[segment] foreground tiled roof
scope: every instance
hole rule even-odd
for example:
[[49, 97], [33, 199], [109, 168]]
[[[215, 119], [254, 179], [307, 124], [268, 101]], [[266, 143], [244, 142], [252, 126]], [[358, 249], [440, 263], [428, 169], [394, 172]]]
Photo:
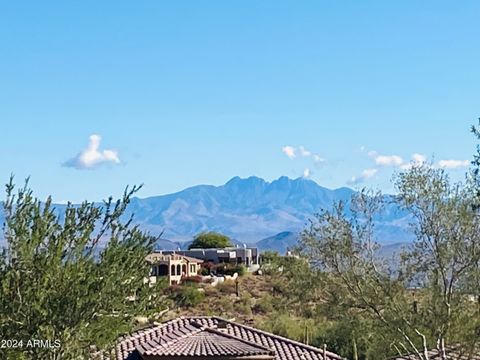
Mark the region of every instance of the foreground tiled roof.
[[273, 357], [277, 360], [340, 360], [341, 357], [333, 353], [307, 345], [244, 325], [216, 317], [190, 317], [188, 318], [180, 318], [155, 326], [135, 332], [130, 335], [120, 338], [116, 348], [116, 360], [125, 360], [158, 359], [176, 357], [180, 358], [199, 357], [247, 357], [252, 356]]
[[274, 355], [273, 351], [269, 349], [250, 342], [239, 339], [214, 329], [189, 325], [184, 328], [188, 333], [184, 334], [167, 334], [148, 343], [140, 345], [136, 350], [143, 356], [176, 356], [180, 357], [211, 356], [239, 356]]
[[[480, 360], [480, 351], [476, 350], [467, 349], [461, 346], [457, 345], [449, 346], [445, 348], [445, 354], [447, 359], [456, 360]], [[442, 358], [441, 353], [439, 353], [437, 349], [433, 349], [428, 352], [428, 359], [433, 360], [440, 359]], [[406, 355], [398, 357], [392, 358], [392, 360], [417, 360], [418, 356], [415, 354], [409, 354], [411, 355]]]

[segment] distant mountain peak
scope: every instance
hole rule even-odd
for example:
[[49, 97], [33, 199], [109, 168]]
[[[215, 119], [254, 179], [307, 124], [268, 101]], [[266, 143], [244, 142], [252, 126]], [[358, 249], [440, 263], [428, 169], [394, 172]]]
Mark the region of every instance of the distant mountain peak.
[[242, 177], [241, 179], [239, 176], [235, 176], [233, 177], [225, 183], [226, 186], [232, 184], [238, 183], [238, 182], [242, 181]]
[[225, 186], [236, 185], [234, 184], [245, 183], [261, 183], [266, 184], [267, 182], [263, 179], [259, 177], [255, 176], [250, 176], [247, 178], [242, 178], [238, 176], [235, 176], [233, 177], [225, 183]]
[[[311, 218], [322, 209], [331, 209], [334, 201], [343, 201], [348, 203], [354, 191], [345, 187], [333, 190], [322, 187], [312, 180], [303, 178], [290, 179], [286, 176], [282, 176], [270, 182], [256, 176], [245, 178], [235, 176], [223, 185], [218, 186], [208, 185], [193, 186], [175, 193], [147, 198], [134, 198], [128, 207], [126, 217], [133, 213], [135, 223], [153, 235], [162, 235], [171, 242], [164, 241], [163, 246], [177, 247], [175, 242], [191, 240], [193, 236], [202, 231], [209, 230], [221, 232], [242, 243], [254, 243], [261, 239], [265, 240], [261, 245], [266, 247], [281, 244], [280, 250], [290, 247]], [[379, 240], [384, 243], [410, 241], [408, 229], [410, 221], [407, 213], [390, 204], [385, 214], [380, 218], [376, 227], [379, 232]], [[58, 205], [59, 212], [64, 211], [62, 205]], [[4, 221], [0, 212], [0, 222]]]
[[282, 183], [290, 182], [294, 181], [287, 176], [280, 176], [279, 178], [271, 182], [278, 182]]

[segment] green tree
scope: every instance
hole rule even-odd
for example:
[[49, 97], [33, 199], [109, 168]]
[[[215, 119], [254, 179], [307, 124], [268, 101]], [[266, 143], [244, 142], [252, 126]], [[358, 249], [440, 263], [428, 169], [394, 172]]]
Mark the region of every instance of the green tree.
[[[375, 240], [375, 219], [382, 211], [388, 198], [371, 191], [362, 191], [353, 198], [351, 206], [351, 215], [347, 216], [343, 203], [337, 204], [332, 211], [323, 211], [304, 233], [301, 240], [302, 251], [314, 268], [321, 269], [327, 274], [323, 286], [327, 302], [346, 315], [360, 316], [373, 324], [370, 347], [384, 349], [385, 353], [375, 355], [384, 357], [398, 353], [413, 353], [420, 359], [428, 359], [428, 349], [437, 348], [444, 359], [446, 344], [459, 343], [471, 350], [474, 345], [469, 339], [475, 339], [475, 328], [479, 327], [475, 308], [466, 296], [475, 290], [467, 281], [479, 260], [480, 252], [480, 222], [473, 205], [471, 183], [451, 184], [445, 172], [426, 165], [415, 166], [398, 176], [396, 183], [398, 195], [394, 200], [412, 214], [412, 226], [416, 236], [414, 243], [403, 252], [400, 263], [395, 266], [376, 255], [379, 246]], [[413, 285], [417, 290], [410, 290]]]
[[469, 348], [475, 345], [467, 340], [479, 336], [474, 333], [480, 322], [474, 304], [465, 300], [478, 291], [469, 281], [472, 274], [477, 272], [477, 266], [480, 259], [480, 222], [475, 206], [474, 184], [469, 177], [465, 183], [452, 184], [444, 171], [425, 166], [415, 168], [399, 176], [396, 184], [399, 191], [398, 201], [411, 212], [416, 222], [414, 228], [416, 239], [411, 249], [403, 255], [405, 273], [410, 275], [408, 281], [417, 283], [420, 288], [425, 289], [424, 300], [418, 304], [428, 310], [430, 317], [428, 327], [438, 349], [444, 358], [445, 345], [458, 342]]
[[225, 235], [215, 232], [203, 232], [196, 235], [192, 243], [190, 244], [189, 249], [198, 248], [223, 248], [228, 247], [233, 245], [229, 237]]
[[[64, 214], [59, 215], [50, 197], [43, 203], [34, 197], [27, 184], [15, 193], [12, 178], [6, 187], [4, 235], [8, 245], [0, 258], [0, 338], [23, 341], [23, 348], [13, 349], [0, 349], [0, 357], [10, 359], [70, 359], [87, 358], [91, 344], [100, 350], [109, 349], [120, 334], [131, 330], [136, 316], [151, 316], [162, 307], [163, 301], [157, 288], [146, 282], [150, 269], [145, 260], [146, 255], [152, 250], [154, 238], [145, 234], [132, 224], [132, 218], [122, 222], [122, 217], [131, 197], [139, 188], [135, 187], [125, 191], [123, 198], [115, 202], [111, 198], [102, 205], [85, 202], [78, 206], [67, 205]], [[26, 347], [27, 340], [59, 340], [57, 348]]]

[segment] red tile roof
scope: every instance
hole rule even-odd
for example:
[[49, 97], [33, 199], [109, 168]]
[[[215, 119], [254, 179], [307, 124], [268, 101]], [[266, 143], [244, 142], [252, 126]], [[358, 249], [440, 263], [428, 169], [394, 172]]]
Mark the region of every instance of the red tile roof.
[[343, 359], [336, 354], [295, 341], [260, 330], [217, 317], [191, 317], [187, 318], [180, 318], [155, 326], [134, 332], [130, 335], [120, 338], [116, 348], [116, 360], [139, 360], [144, 358], [181, 357], [225, 357], [232, 356], [236, 357], [247, 356], [274, 356], [275, 360], [338, 360]]
[[273, 358], [274, 352], [267, 348], [234, 337], [213, 329], [199, 327], [201, 328], [194, 329], [189, 333], [177, 337], [169, 335], [163, 337], [142, 345], [137, 349], [140, 354], [150, 356], [154, 355], [158, 357], [169, 356], [167, 357], [178, 356], [186, 357], [205, 356], [211, 357], [216, 356], [242, 356], [269, 355]]

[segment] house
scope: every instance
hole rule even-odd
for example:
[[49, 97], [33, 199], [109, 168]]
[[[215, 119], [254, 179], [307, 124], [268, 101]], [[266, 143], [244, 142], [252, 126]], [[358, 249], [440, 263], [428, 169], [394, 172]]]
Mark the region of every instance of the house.
[[257, 247], [249, 247], [246, 246], [242, 247], [211, 248], [205, 249], [197, 248], [186, 250], [169, 251], [169, 250], [159, 251], [163, 254], [179, 254], [192, 257], [216, 264], [222, 263], [243, 264], [248, 267], [251, 267], [259, 264], [259, 255]]
[[212, 359], [227, 360], [342, 360], [340, 356], [326, 350], [311, 346], [238, 323], [217, 317], [182, 317], [132, 333], [119, 339], [116, 346], [115, 355], [116, 360], [208, 360]]
[[203, 260], [179, 254], [172, 254], [152, 253], [147, 256], [147, 261], [151, 264], [152, 268], [151, 276], [155, 279], [158, 277], [168, 277], [169, 285], [178, 284], [181, 282], [182, 277], [188, 277], [197, 275], [200, 269], [200, 264], [203, 263]]

